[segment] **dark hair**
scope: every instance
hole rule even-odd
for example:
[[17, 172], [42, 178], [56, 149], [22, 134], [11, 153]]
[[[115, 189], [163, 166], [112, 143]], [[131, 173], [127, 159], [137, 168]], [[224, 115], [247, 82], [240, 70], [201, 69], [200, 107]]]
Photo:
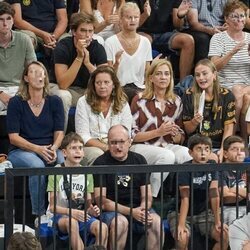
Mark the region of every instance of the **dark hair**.
[[85, 12], [79, 12], [81, 13], [76, 13], [72, 14], [71, 18], [70, 19], [70, 29], [76, 31], [79, 26], [84, 23], [91, 24], [95, 25], [94, 24], [96, 21], [95, 17], [91, 14], [89, 14]]
[[15, 11], [9, 3], [5, 2], [0, 2], [0, 15], [7, 14], [11, 15], [13, 18], [15, 14]]
[[96, 94], [95, 83], [96, 78], [98, 74], [105, 73], [109, 75], [113, 83], [113, 93], [110, 98], [111, 98], [114, 103], [113, 108], [113, 114], [117, 114], [122, 111], [123, 108], [127, 100], [127, 97], [122, 88], [119, 80], [117, 77], [116, 73], [113, 68], [107, 65], [100, 65], [102, 66], [98, 66], [96, 70], [91, 74], [86, 92], [86, 99], [87, 103], [91, 106], [92, 111], [97, 113], [101, 112], [100, 99], [100, 97]]
[[199, 144], [208, 145], [212, 150], [212, 142], [210, 138], [206, 136], [200, 134], [196, 134], [192, 136], [188, 139], [188, 148], [191, 150], [193, 150], [194, 147]]
[[231, 145], [231, 144], [236, 143], [243, 143], [245, 146], [245, 141], [239, 136], [231, 135], [233, 136], [229, 136], [224, 140], [223, 145], [223, 150], [228, 150]]
[[28, 232], [15, 232], [10, 238], [7, 250], [42, 250], [42, 248], [40, 243], [38, 240], [32, 233]]
[[69, 144], [73, 142], [77, 142], [78, 141], [84, 145], [84, 143], [82, 137], [78, 134], [74, 132], [71, 132], [69, 133], [63, 138], [60, 149], [66, 149]]

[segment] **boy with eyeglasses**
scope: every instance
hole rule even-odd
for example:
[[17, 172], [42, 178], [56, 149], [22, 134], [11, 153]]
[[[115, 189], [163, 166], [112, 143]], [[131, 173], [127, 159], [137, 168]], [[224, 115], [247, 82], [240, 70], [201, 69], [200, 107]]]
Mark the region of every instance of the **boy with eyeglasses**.
[[[107, 244], [107, 227], [103, 222], [102, 227], [102, 233], [100, 230], [100, 221], [95, 218], [100, 215], [100, 210], [98, 206], [92, 206], [91, 195], [93, 191], [93, 176], [88, 174], [86, 179], [84, 174], [79, 175], [72, 175], [71, 188], [70, 185], [70, 177], [68, 174], [66, 177], [59, 175], [56, 176], [56, 194], [54, 189], [54, 176], [49, 176], [48, 186], [47, 190], [49, 193], [49, 208], [52, 213], [57, 212], [54, 215], [53, 221], [57, 224], [59, 237], [63, 239], [67, 238], [69, 233], [69, 224], [70, 216], [69, 199], [71, 199], [71, 247], [75, 250], [84, 249], [84, 244], [82, 239], [87, 235], [87, 242], [95, 235], [95, 243], [98, 245], [103, 245], [105, 248]], [[82, 139], [77, 133], [68, 133], [62, 141], [61, 147], [65, 160], [63, 166], [59, 164], [55, 167], [79, 167], [80, 163], [84, 156], [83, 146], [84, 144]], [[54, 204], [54, 196], [56, 195], [56, 204]], [[99, 236], [100, 232], [102, 236], [100, 242]], [[84, 195], [86, 191], [88, 195]], [[72, 197], [69, 197], [70, 193]], [[84, 200], [86, 196], [87, 200]], [[84, 213], [86, 208], [86, 214]]]
[[[132, 175], [128, 173], [124, 172], [117, 175], [113, 174], [105, 174], [101, 177], [98, 175], [94, 175], [95, 187], [94, 191], [97, 204], [102, 204], [103, 208], [102, 219], [110, 228], [110, 239], [109, 246], [113, 249], [124, 249], [126, 243], [128, 231], [128, 223], [131, 215], [133, 219], [133, 233], [141, 234], [145, 234], [145, 224], [147, 224], [147, 231], [148, 249], [161, 249], [160, 236], [160, 232], [161, 222], [160, 218], [151, 207], [152, 203], [152, 196], [150, 183], [145, 173], [136, 173]], [[120, 125], [116, 125], [111, 127], [108, 133], [108, 142], [109, 150], [95, 160], [94, 165], [136, 165], [147, 164], [145, 158], [141, 155], [128, 150], [131, 144], [131, 140], [127, 127]], [[116, 187], [117, 189], [117, 211], [115, 206], [116, 197]], [[117, 232], [115, 227], [116, 222], [116, 214], [117, 216]], [[132, 198], [130, 194], [132, 188], [133, 193]], [[117, 242], [114, 241], [117, 237]]]
[[[229, 225], [236, 219], [236, 206], [237, 200], [239, 204], [238, 211], [238, 216], [243, 216], [246, 212], [246, 196], [247, 192], [246, 187], [246, 178], [245, 174], [240, 171], [234, 171], [231, 170], [222, 172], [223, 198], [224, 205], [223, 210], [224, 218], [224, 222]], [[224, 140], [223, 144], [223, 148], [224, 162], [227, 163], [235, 163], [239, 164], [244, 162], [245, 156], [246, 155], [245, 150], [245, 145], [244, 141], [241, 137], [237, 136], [229, 136]], [[238, 191], [236, 190], [238, 185]]]

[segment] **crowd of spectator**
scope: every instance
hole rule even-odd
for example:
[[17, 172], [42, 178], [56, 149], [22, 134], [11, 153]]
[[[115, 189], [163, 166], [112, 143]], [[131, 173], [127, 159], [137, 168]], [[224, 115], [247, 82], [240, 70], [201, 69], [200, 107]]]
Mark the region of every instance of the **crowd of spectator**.
[[[68, 23], [67, 1], [62, 0], [46, 2], [37, 0], [29, 1], [8, 0], [0, 2], [0, 113], [6, 116], [10, 147], [8, 157], [14, 168], [23, 167], [32, 168], [52, 166], [63, 163], [65, 159], [78, 160], [72, 165], [129, 164], [180, 164], [187, 162], [202, 164], [210, 161], [239, 163], [243, 161], [248, 152], [244, 152], [250, 133], [250, 20], [249, 2], [237, 0], [182, 0], [174, 1], [160, 0], [156, 1], [144, 0], [127, 1], [123, 0], [80, 0], [77, 13], [73, 13]], [[210, 229], [211, 237], [216, 241], [215, 248], [221, 244], [219, 236], [223, 230], [225, 250], [228, 243], [228, 228], [221, 223], [218, 217], [218, 192], [223, 188], [227, 216], [225, 221], [229, 226], [236, 217], [229, 208], [235, 205], [235, 183], [231, 184], [232, 176], [243, 186], [236, 190], [241, 202], [246, 200], [245, 178], [243, 173], [236, 177], [231, 173], [224, 173], [222, 183], [218, 182], [219, 178], [214, 172], [210, 179], [211, 205], [214, 218]], [[145, 206], [148, 210], [149, 227], [153, 230], [149, 236], [149, 249], [159, 248], [159, 231], [153, 229], [159, 225], [159, 217], [151, 208], [152, 197], [157, 197], [161, 186], [161, 174], [152, 173], [148, 184], [138, 177], [138, 194], [134, 206], [135, 220], [144, 223], [139, 217], [145, 217]], [[192, 181], [184, 174], [180, 179], [179, 187], [181, 198], [179, 224], [176, 228], [175, 214], [170, 217], [171, 231], [180, 249], [186, 249], [190, 235], [190, 229], [187, 222], [189, 213], [187, 185]], [[103, 241], [98, 243], [113, 250], [115, 244], [119, 244], [119, 249], [124, 249], [127, 235], [128, 202], [120, 199], [118, 224], [124, 225], [118, 233], [119, 243], [114, 242], [113, 220], [114, 214], [108, 214], [103, 219], [110, 229], [103, 226]], [[46, 212], [45, 203], [46, 181], [45, 177], [38, 181], [38, 176], [32, 176], [28, 178], [33, 214], [38, 217]], [[60, 150], [64, 135], [67, 130], [69, 110], [75, 108], [75, 130], [80, 138], [74, 137]], [[84, 221], [80, 213], [74, 212], [73, 230], [79, 231], [80, 227], [85, 227], [98, 238], [97, 228], [93, 227], [96, 219], [92, 217], [88, 225], [78, 225], [76, 221]], [[174, 92], [175, 81], [185, 82], [188, 75], [193, 75], [192, 86], [184, 90], [181, 97]], [[114, 211], [113, 196], [108, 194], [104, 185], [102, 192], [106, 194], [104, 208], [108, 212]], [[63, 217], [56, 220], [63, 234], [68, 233], [68, 218]], [[71, 240], [73, 249], [83, 249], [84, 244], [76, 234]], [[95, 199], [99, 202], [98, 178], [94, 178], [93, 187], [86, 187], [93, 193], [95, 186]], [[144, 196], [144, 187], [149, 185], [149, 203], [145, 205]], [[91, 203], [87, 205], [92, 214], [99, 216], [99, 208], [95, 208]], [[62, 205], [55, 210], [61, 210], [63, 215], [69, 215]], [[163, 181], [167, 180], [168, 173], [163, 173]], [[112, 239], [107, 243], [108, 230]], [[202, 172], [196, 177], [205, 179]], [[199, 159], [198, 155], [203, 152], [207, 153]], [[53, 198], [49, 210], [53, 211]], [[39, 192], [42, 196], [38, 202], [37, 196]], [[53, 197], [53, 189], [47, 189]], [[198, 209], [196, 215], [205, 211]], [[82, 144], [73, 147], [72, 143]], [[127, 198], [122, 188], [121, 193]], [[77, 156], [70, 155], [73, 151]], [[201, 187], [197, 187], [197, 193]]]

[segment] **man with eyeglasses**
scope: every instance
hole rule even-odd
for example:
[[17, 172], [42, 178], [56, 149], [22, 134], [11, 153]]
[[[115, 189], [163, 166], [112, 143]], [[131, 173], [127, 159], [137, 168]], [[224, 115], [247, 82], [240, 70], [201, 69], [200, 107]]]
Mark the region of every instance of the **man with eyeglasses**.
[[[145, 234], [145, 224], [147, 224], [147, 231], [148, 249], [161, 249], [160, 236], [160, 229], [161, 225], [160, 218], [151, 207], [152, 201], [151, 187], [148, 179], [145, 173], [134, 174], [132, 175], [128, 173], [122, 173], [117, 175], [111, 174], [102, 175], [102, 178], [98, 175], [94, 175], [94, 183], [95, 187], [94, 191], [97, 204], [101, 205], [103, 209], [101, 216], [102, 221], [106, 223], [110, 229], [110, 239], [109, 246], [113, 249], [124, 249], [126, 243], [129, 226], [128, 225], [128, 221], [130, 221], [130, 215], [133, 219], [133, 226], [132, 224], [133, 233], [141, 234]], [[94, 165], [133, 165], [148, 164], [142, 155], [129, 151], [131, 140], [127, 128], [121, 125], [115, 125], [110, 128], [108, 135], [108, 142], [109, 150], [95, 160]], [[115, 204], [116, 198], [116, 187], [117, 189], [117, 209]], [[130, 196], [131, 190], [133, 193], [131, 198]], [[117, 213], [117, 221], [115, 219]], [[116, 222], [117, 224], [117, 231], [116, 228]]]
[[77, 101], [84, 93], [91, 73], [95, 70], [97, 66], [102, 65], [107, 63], [107, 57], [103, 46], [93, 39], [95, 19], [93, 15], [81, 12], [83, 13], [76, 13], [71, 16], [70, 27], [73, 35], [60, 40], [54, 51], [54, 66], [52, 69], [50, 80], [57, 82], [51, 89], [52, 94], [59, 95], [62, 99], [64, 107], [65, 121], [65, 132], [68, 124], [68, 114], [70, 107], [76, 107]]

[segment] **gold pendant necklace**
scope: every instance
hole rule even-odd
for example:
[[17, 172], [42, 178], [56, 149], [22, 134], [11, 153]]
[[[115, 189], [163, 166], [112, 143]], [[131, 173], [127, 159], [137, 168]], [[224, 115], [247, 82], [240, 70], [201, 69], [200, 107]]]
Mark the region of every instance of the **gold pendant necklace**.
[[40, 108], [41, 107], [43, 103], [43, 98], [40, 103], [36, 104], [32, 103], [30, 99], [28, 102], [30, 106], [30, 107], [35, 108]]

